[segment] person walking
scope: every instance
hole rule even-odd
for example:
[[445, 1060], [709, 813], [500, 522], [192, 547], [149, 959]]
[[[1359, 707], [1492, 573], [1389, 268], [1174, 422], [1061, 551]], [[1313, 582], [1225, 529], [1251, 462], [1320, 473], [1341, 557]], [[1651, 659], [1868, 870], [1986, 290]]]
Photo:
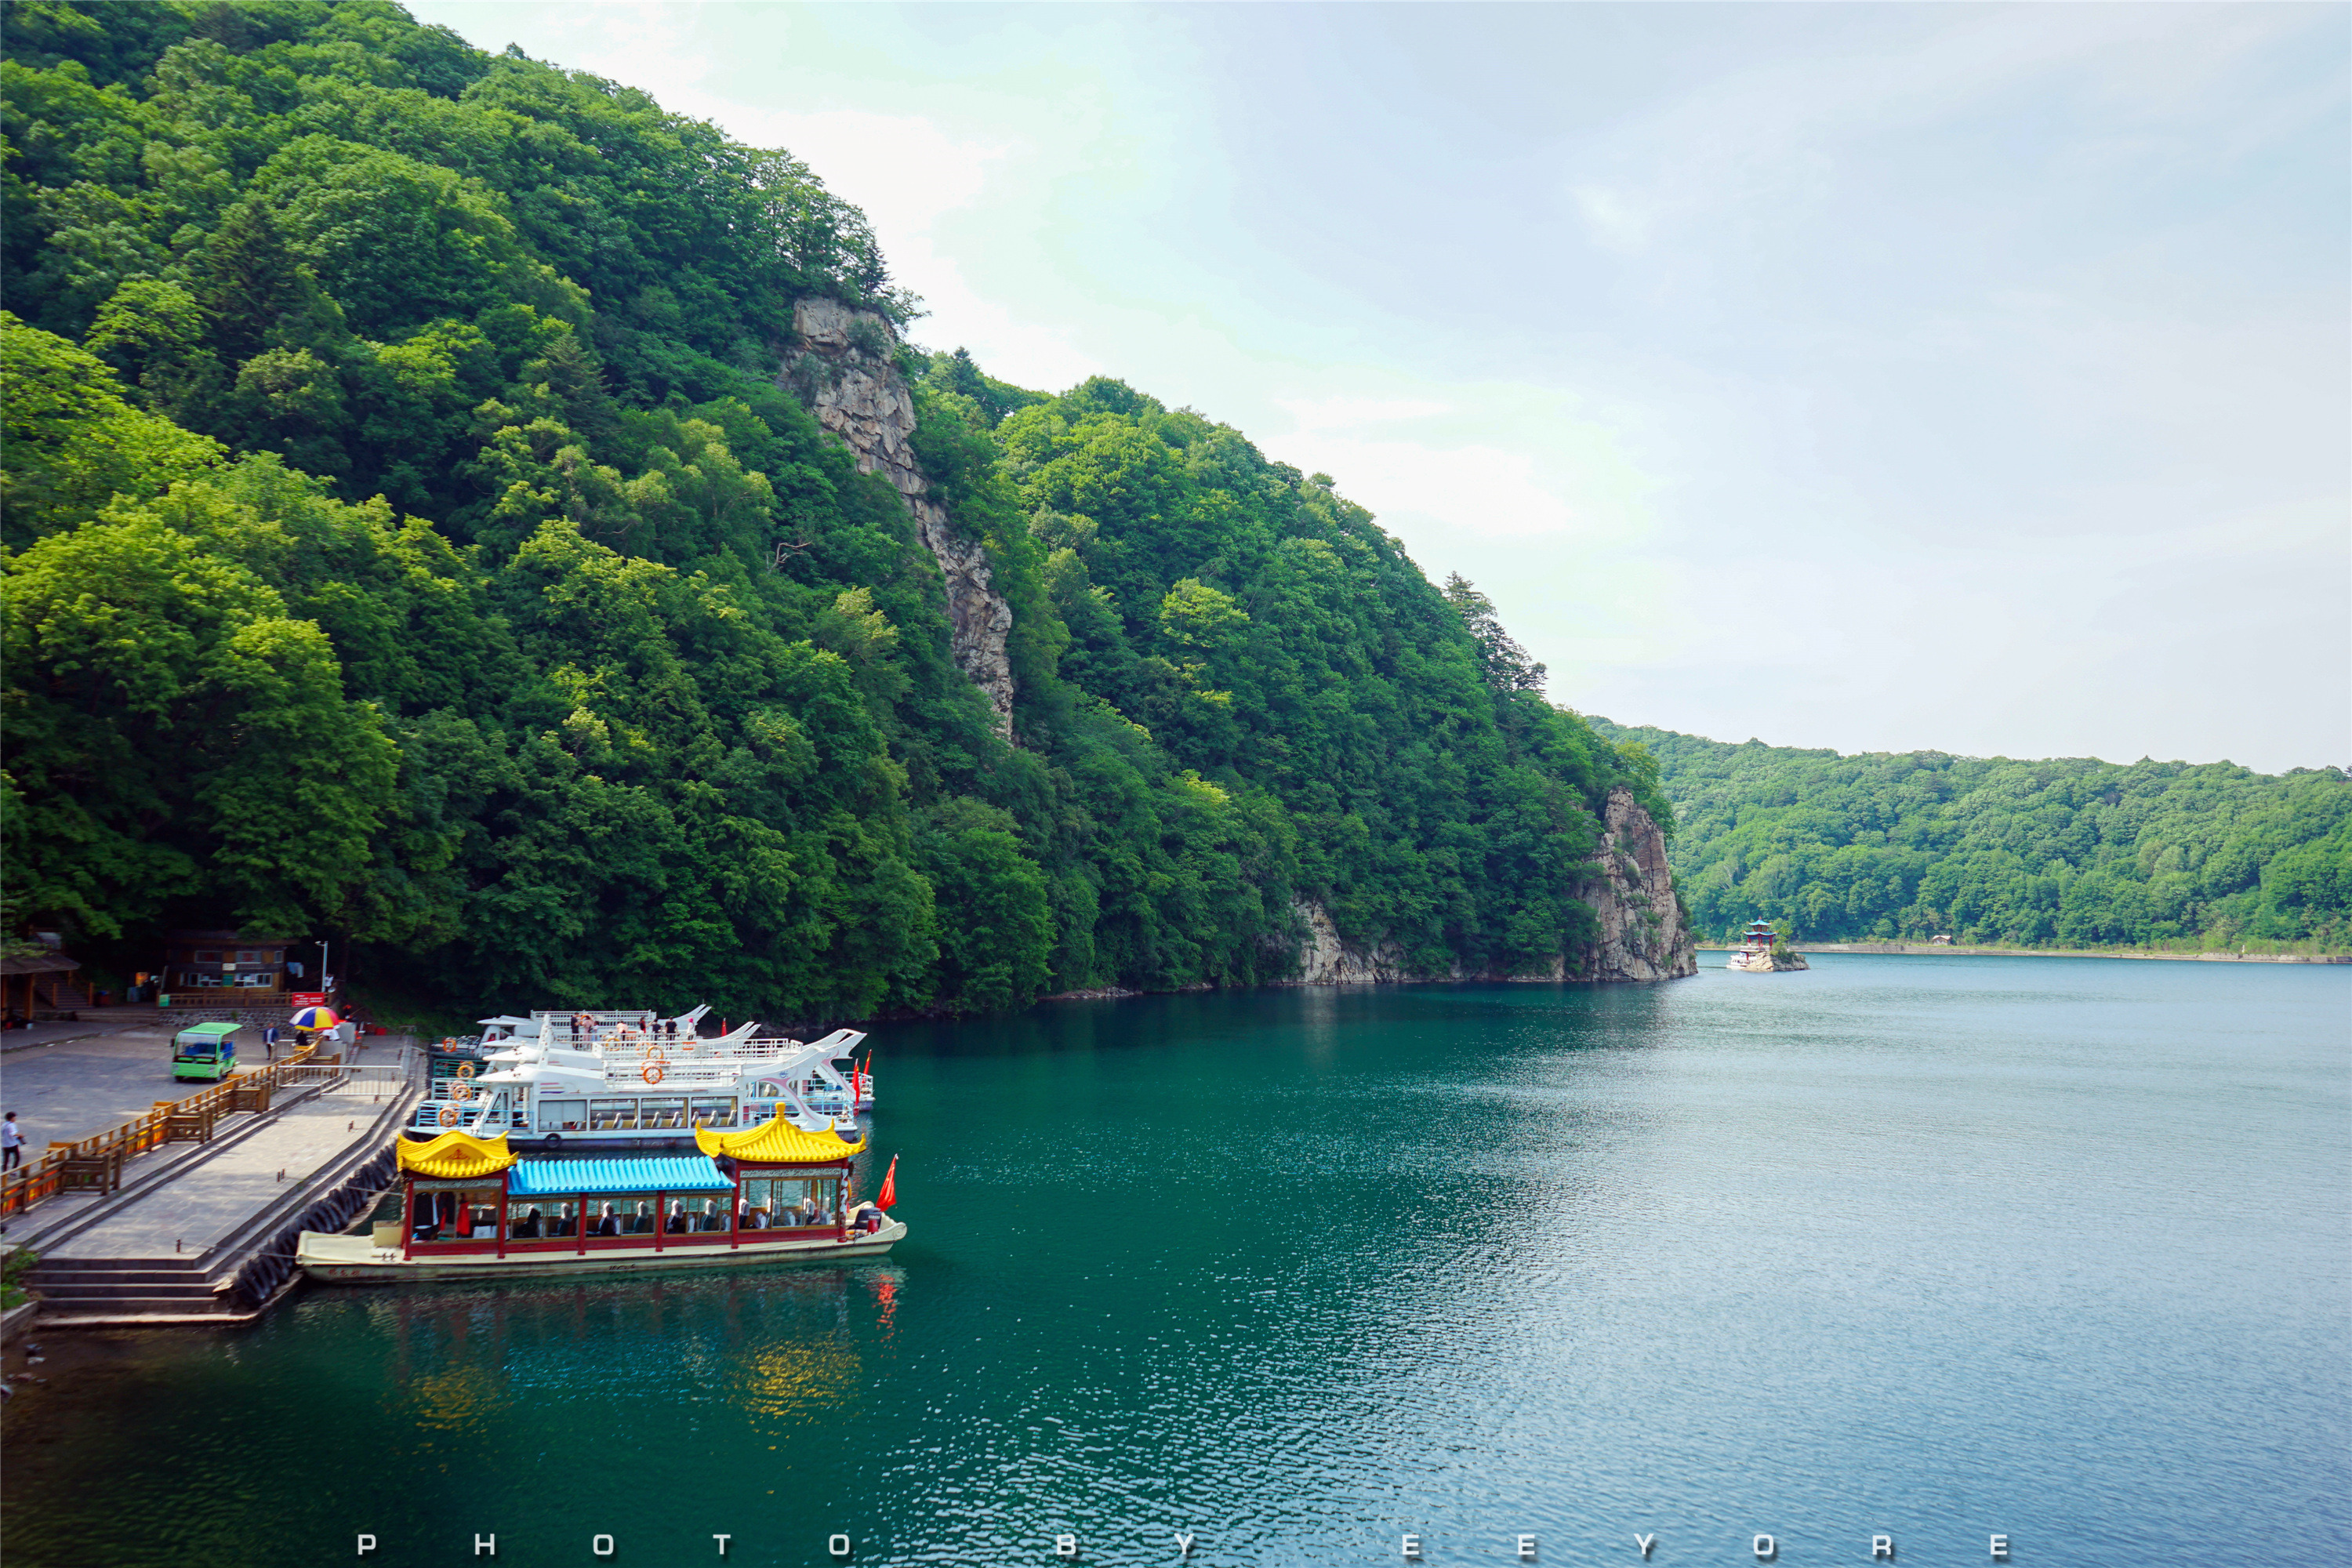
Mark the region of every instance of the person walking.
[[11, 1110], [6, 1112], [5, 1121], [0, 1121], [0, 1171], [17, 1168], [21, 1164], [24, 1138], [16, 1120], [16, 1113]]

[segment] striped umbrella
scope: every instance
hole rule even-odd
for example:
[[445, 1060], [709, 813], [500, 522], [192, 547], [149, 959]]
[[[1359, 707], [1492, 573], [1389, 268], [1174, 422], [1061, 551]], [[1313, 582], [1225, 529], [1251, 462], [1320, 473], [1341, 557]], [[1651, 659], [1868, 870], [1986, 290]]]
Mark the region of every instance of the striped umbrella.
[[341, 1021], [336, 1014], [329, 1007], [313, 1005], [302, 1008], [295, 1012], [289, 1020], [290, 1026], [302, 1030], [318, 1031], [334, 1028]]

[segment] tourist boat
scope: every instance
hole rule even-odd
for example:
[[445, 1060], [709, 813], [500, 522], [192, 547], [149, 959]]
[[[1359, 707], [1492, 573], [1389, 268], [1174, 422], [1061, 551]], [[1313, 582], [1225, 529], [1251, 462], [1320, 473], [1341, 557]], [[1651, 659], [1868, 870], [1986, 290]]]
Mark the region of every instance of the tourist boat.
[[778, 1117], [752, 1130], [696, 1132], [697, 1154], [632, 1158], [522, 1158], [503, 1135], [483, 1138], [455, 1130], [425, 1143], [400, 1142], [401, 1216], [364, 1236], [301, 1232], [296, 1259], [311, 1279], [332, 1283], [526, 1278], [652, 1268], [706, 1268], [880, 1257], [906, 1235], [907, 1227], [875, 1203], [852, 1203], [853, 1162], [866, 1147], [864, 1137], [829, 1129], [812, 1132]]
[[[641, 1056], [650, 1044], [718, 1056], [748, 1048], [753, 1055], [770, 1049], [774, 1042], [757, 1039], [758, 1024], [751, 1023], [706, 1039], [698, 1035], [700, 1022], [710, 1010], [706, 1003], [676, 1016], [665, 1017], [646, 1010], [537, 1011], [526, 1016], [505, 1015], [478, 1020], [485, 1031], [473, 1044], [475, 1059], [517, 1060], [499, 1053], [539, 1044], [565, 1046], [572, 1049]], [[873, 1080], [870, 1067], [853, 1064], [839, 1076], [849, 1090], [845, 1102], [835, 1104], [841, 1085], [822, 1079], [806, 1082], [802, 1090], [811, 1109], [821, 1115], [846, 1115], [873, 1107]], [[852, 1047], [866, 1037], [860, 1034], [848, 1036]], [[848, 1059], [851, 1052], [845, 1050], [835, 1059]]]
[[[688, 1142], [699, 1130], [740, 1131], [780, 1117], [805, 1131], [854, 1122], [862, 1087], [870, 1104], [870, 1077], [853, 1064], [863, 1033], [844, 1028], [812, 1043], [759, 1037], [755, 1023], [709, 1039], [694, 1035], [701, 1009], [673, 1021], [630, 1014], [577, 1015], [596, 1024], [575, 1024], [573, 1015], [543, 1014], [487, 1020], [481, 1069], [467, 1060], [433, 1080], [406, 1129], [412, 1138], [433, 1138], [454, 1129], [478, 1139], [502, 1135], [551, 1151], [575, 1146], [634, 1148]], [[666, 1021], [687, 1026], [674, 1032], [657, 1027]]]

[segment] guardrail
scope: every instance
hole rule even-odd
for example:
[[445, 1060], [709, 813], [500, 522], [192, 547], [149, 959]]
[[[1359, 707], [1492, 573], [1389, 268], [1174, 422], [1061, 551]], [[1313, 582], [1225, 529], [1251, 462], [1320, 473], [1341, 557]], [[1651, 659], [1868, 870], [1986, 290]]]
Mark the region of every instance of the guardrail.
[[404, 1087], [411, 1080], [412, 1069], [406, 1060], [351, 1065], [331, 1058], [322, 1058], [297, 1065], [284, 1081], [289, 1086], [320, 1085], [327, 1093], [374, 1091], [378, 1098]]
[[266, 1111], [277, 1089], [315, 1081], [296, 1075], [319, 1072], [315, 1046], [300, 1046], [285, 1060], [236, 1075], [184, 1100], [157, 1101], [147, 1114], [80, 1140], [51, 1142], [46, 1152], [18, 1169], [0, 1175], [0, 1216], [16, 1214], [43, 1199], [65, 1191], [110, 1193], [120, 1189], [126, 1160], [170, 1142], [210, 1141], [221, 1114], [239, 1110]]

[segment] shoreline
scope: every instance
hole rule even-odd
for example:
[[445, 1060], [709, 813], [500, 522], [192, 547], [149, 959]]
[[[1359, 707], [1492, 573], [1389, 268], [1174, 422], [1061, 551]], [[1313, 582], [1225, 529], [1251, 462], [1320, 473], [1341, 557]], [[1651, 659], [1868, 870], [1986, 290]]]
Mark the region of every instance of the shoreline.
[[[2068, 950], [1894, 942], [1806, 943], [1801, 950], [1807, 952], [1914, 955], [2006, 956], [2126, 959], [2149, 961], [2218, 962], [2320, 964], [2352, 964], [2352, 954], [2285, 954], [2213, 952], [2189, 952], [2138, 950]], [[1729, 944], [1696, 943], [1697, 952], [1738, 952]]]

